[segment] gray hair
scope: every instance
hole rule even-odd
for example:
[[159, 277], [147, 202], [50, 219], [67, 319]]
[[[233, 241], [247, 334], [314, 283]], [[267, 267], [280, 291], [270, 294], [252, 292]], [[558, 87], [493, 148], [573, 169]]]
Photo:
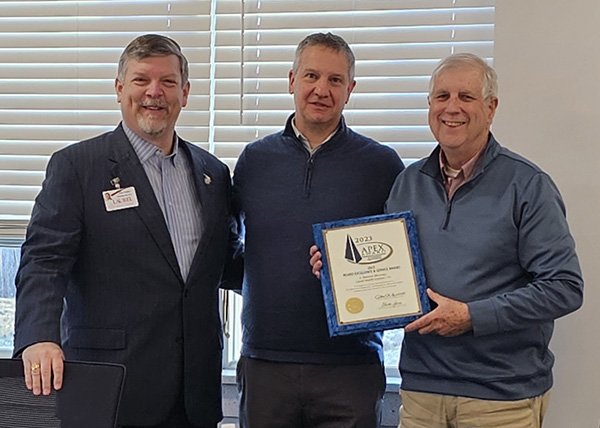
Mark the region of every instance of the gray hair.
[[355, 71], [355, 57], [350, 47], [342, 37], [329, 32], [327, 33], [315, 33], [307, 36], [300, 42], [295, 52], [295, 56], [292, 71], [296, 73], [300, 64], [300, 59], [301, 55], [306, 48], [310, 46], [320, 46], [328, 48], [337, 52], [341, 52], [345, 54], [348, 64], [348, 73], [351, 81], [354, 81]]
[[180, 65], [180, 69], [182, 80], [182, 86], [188, 82], [189, 74], [189, 68], [187, 59], [182, 53], [180, 46], [173, 40], [165, 36], [154, 34], [147, 34], [138, 37], [129, 43], [121, 55], [118, 65], [118, 78], [123, 82], [128, 63], [132, 59], [138, 61], [145, 58], [152, 57], [158, 57], [174, 55], [179, 59]]
[[469, 53], [457, 53], [449, 56], [440, 61], [433, 72], [429, 84], [429, 91], [430, 97], [433, 87], [433, 83], [438, 74], [447, 69], [460, 67], [463, 66], [472, 66], [481, 70], [483, 76], [482, 87], [482, 93], [483, 99], [493, 98], [497, 98], [498, 90], [497, 75], [493, 68], [488, 65], [485, 61], [476, 55]]

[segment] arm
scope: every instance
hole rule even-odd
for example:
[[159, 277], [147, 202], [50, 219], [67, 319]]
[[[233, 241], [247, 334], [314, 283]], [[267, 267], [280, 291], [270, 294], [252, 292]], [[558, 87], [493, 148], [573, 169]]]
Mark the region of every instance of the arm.
[[42, 189], [36, 200], [28, 230], [26, 240], [22, 247], [21, 260], [16, 279], [17, 292], [15, 322], [15, 355], [21, 355], [23, 360], [26, 384], [36, 395], [41, 392], [49, 395], [52, 375], [54, 378], [54, 388], [59, 389], [62, 384], [62, 361], [64, 357], [60, 345], [60, 320], [66, 288], [79, 246], [82, 227], [81, 210], [82, 204], [81, 192], [78, 179], [71, 163], [63, 153], [57, 153], [51, 159]]
[[239, 158], [234, 171], [233, 186], [228, 189], [231, 196], [229, 200], [230, 212], [230, 249], [231, 255], [225, 268], [226, 285], [221, 285], [221, 288], [234, 290], [236, 293], [241, 294], [244, 271], [244, 225], [242, 207], [240, 192], [240, 178], [242, 175], [243, 165], [246, 151], [243, 151]]
[[228, 252], [220, 287], [220, 288], [234, 291], [240, 293], [242, 288], [244, 264], [243, 253], [244, 247], [238, 231], [238, 223], [232, 215], [229, 220], [229, 237]]
[[481, 335], [524, 328], [536, 323], [550, 322], [575, 310], [582, 305], [583, 291], [583, 281], [574, 243], [566, 221], [564, 205], [558, 190], [550, 178], [545, 173], [537, 173], [518, 195], [513, 214], [518, 230], [518, 252], [520, 264], [530, 279], [528, 285], [481, 300], [467, 303], [475, 335]]

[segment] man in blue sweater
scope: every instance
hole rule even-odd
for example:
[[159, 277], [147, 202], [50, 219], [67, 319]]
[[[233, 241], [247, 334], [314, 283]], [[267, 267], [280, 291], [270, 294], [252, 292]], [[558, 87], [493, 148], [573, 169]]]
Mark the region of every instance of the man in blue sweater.
[[355, 85], [353, 53], [343, 39], [330, 33], [309, 35], [298, 46], [292, 70], [289, 74], [289, 91], [294, 95], [295, 113], [288, 119], [285, 129], [248, 145], [238, 160], [234, 176], [234, 205], [243, 220], [246, 239], [243, 323], [243, 350], [238, 366], [238, 387], [240, 391], [240, 421], [243, 428], [296, 427], [374, 428], [379, 426], [381, 401], [385, 388], [381, 335], [377, 333], [329, 337], [320, 283], [309, 271], [307, 250], [313, 242], [312, 224], [322, 222], [382, 213], [386, 198], [403, 165], [395, 151], [349, 129], [344, 122], [342, 111]]
[[496, 73], [483, 60], [471, 54], [457, 54], [444, 59], [434, 71], [430, 82], [429, 105], [429, 125], [439, 144], [429, 157], [411, 165], [396, 181], [386, 204], [387, 212], [412, 210], [415, 216], [431, 300], [437, 304], [436, 309], [406, 327], [400, 365], [403, 380], [401, 422], [403, 428], [477, 427], [482, 428], [541, 428], [553, 381], [552, 372], [554, 357], [548, 347], [553, 331], [554, 320], [575, 310], [582, 304], [583, 282], [574, 242], [565, 219], [565, 208], [557, 187], [548, 175], [531, 162], [501, 146], [489, 131], [498, 102]]

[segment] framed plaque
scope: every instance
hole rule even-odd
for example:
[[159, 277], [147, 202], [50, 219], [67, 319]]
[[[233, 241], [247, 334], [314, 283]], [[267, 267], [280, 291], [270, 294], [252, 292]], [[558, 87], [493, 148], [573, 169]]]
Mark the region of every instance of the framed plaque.
[[321, 281], [330, 336], [334, 336], [362, 332], [400, 328], [428, 312], [430, 308], [414, 218], [411, 212], [396, 213], [314, 224], [313, 231], [316, 244], [322, 254]]

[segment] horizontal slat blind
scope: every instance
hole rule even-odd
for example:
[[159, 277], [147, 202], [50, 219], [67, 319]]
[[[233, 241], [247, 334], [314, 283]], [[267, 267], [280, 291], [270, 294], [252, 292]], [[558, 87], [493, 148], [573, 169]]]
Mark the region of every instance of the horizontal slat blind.
[[49, 157], [55, 151], [67, 145], [112, 129], [121, 119], [114, 89], [118, 58], [126, 44], [139, 35], [152, 32], [169, 35], [178, 41], [189, 61], [192, 87], [188, 106], [181, 114], [178, 131], [184, 138], [199, 142], [208, 140], [210, 71], [211, 0], [135, 1], [110, 0], [105, 1], [0, 1], [0, 135], [0, 236], [23, 236], [35, 196], [39, 191]]
[[[429, 76], [437, 61], [453, 52], [469, 51], [491, 60], [493, 48], [494, 0], [371, 0], [367, 1], [279, 0], [218, 0], [216, 37], [216, 83], [214, 149], [216, 155], [233, 164], [246, 143], [281, 129], [287, 117], [293, 110], [293, 101], [287, 90], [287, 76], [292, 64], [295, 48], [303, 37], [316, 31], [330, 31], [343, 36], [355, 52], [357, 85], [344, 112], [348, 124], [358, 131], [393, 147], [409, 162], [427, 155], [435, 144], [427, 124], [427, 93]], [[238, 32], [243, 15], [243, 36]]]
[[191, 93], [188, 105], [181, 113], [176, 130], [181, 136], [213, 152], [232, 167], [245, 144], [280, 129], [293, 109], [293, 101], [287, 90], [287, 75], [292, 63], [295, 47], [304, 36], [317, 31], [330, 31], [345, 37], [357, 56], [356, 74], [357, 86], [345, 110], [346, 121], [356, 130], [393, 147], [409, 162], [428, 154], [435, 144], [426, 123], [426, 94], [429, 75], [438, 60], [453, 52], [470, 51], [491, 60], [493, 49], [494, 0], [232, 0], [42, 1], [2, 1], [0, 5], [0, 236], [23, 236], [35, 196], [39, 190], [49, 156], [55, 151], [72, 143], [113, 129], [121, 117], [113, 87], [118, 57], [127, 43], [140, 34], [154, 32], [169, 35], [179, 42], [190, 62]]

